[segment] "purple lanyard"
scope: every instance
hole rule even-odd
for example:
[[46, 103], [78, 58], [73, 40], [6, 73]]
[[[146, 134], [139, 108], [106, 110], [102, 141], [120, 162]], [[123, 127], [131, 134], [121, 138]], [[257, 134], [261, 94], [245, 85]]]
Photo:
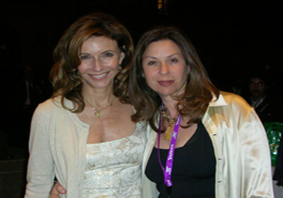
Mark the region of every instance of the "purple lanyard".
[[[160, 145], [161, 127], [161, 114], [160, 116], [159, 124], [158, 143], [158, 157], [159, 163], [162, 169], [164, 176], [164, 183], [165, 183], [167, 187], [171, 187], [173, 184], [171, 180], [171, 176], [173, 167], [173, 162], [174, 154], [178, 133], [180, 122], [181, 116], [179, 115], [174, 128], [174, 132], [173, 132], [169, 149], [166, 162], [166, 166], [165, 170], [161, 162], [160, 155]], [[162, 106], [163, 108], [163, 103]]]

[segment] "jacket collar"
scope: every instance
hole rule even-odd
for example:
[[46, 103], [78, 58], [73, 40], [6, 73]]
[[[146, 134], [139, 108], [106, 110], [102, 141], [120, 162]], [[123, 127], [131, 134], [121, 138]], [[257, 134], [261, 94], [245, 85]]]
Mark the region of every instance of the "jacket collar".
[[209, 104], [209, 107], [225, 106], [227, 105], [227, 104], [222, 94], [220, 92], [219, 95], [218, 100], [217, 98], [213, 93], [213, 98]]
[[[214, 95], [204, 116], [202, 120], [203, 123], [207, 130], [210, 135], [216, 135], [218, 132], [219, 121], [220, 122], [219, 116], [216, 112], [219, 110], [211, 107], [217, 107], [224, 106], [228, 105], [224, 98], [222, 94], [220, 93], [218, 98]], [[222, 117], [221, 119], [227, 123], [227, 125], [229, 125], [229, 121], [225, 119], [227, 118]]]

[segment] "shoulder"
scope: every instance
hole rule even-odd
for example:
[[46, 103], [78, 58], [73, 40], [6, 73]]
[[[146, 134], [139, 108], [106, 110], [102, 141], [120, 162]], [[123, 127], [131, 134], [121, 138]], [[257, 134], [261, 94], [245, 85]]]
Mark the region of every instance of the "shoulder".
[[[206, 128], [210, 131], [214, 131], [216, 126], [221, 126], [219, 129], [227, 127], [231, 132], [230, 134], [238, 133], [244, 135], [240, 137], [244, 138], [246, 137], [247, 131], [249, 131], [248, 136], [260, 133], [264, 135], [264, 130], [260, 120], [255, 111], [241, 96], [232, 93], [226, 92], [220, 92], [219, 98], [210, 106], [203, 120]], [[224, 133], [225, 130], [218, 130], [223, 134], [227, 135], [229, 133]], [[212, 120], [214, 122], [209, 122]], [[209, 123], [214, 123], [212, 125]]]
[[44, 110], [53, 109], [57, 107], [62, 107], [61, 103], [60, 102], [60, 98], [58, 97], [54, 97], [56, 98], [52, 98], [48, 99], [45, 101], [39, 104], [37, 108], [38, 109]]
[[[39, 104], [37, 108], [36, 107], [36, 112], [43, 112], [48, 113], [62, 111], [63, 109], [63, 111], [67, 110], [63, 108], [61, 101], [62, 101], [62, 97], [60, 96], [56, 96], [58, 97], [51, 98]], [[64, 98], [63, 101], [66, 106], [71, 106], [72, 104], [72, 102]]]
[[266, 103], [268, 103], [272, 105], [280, 105], [278, 106], [282, 105], [281, 98], [277, 97], [273, 95], [267, 95], [264, 101]]
[[218, 98], [211, 101], [208, 110], [209, 115], [216, 114], [223, 115], [223, 117], [227, 120], [231, 120], [239, 122], [243, 122], [249, 117], [255, 113], [252, 107], [247, 103], [245, 99], [244, 99], [240, 96], [236, 94], [227, 92], [223, 92], [221, 91]]
[[232, 108], [236, 108], [240, 110], [250, 111], [252, 108], [247, 102], [245, 99], [238, 95], [233, 93], [227, 92], [225, 92], [221, 91], [219, 96], [218, 100], [223, 100], [223, 105]]
[[249, 107], [249, 105], [245, 99], [239, 95], [232, 93], [228, 92], [224, 92], [222, 91], [221, 90], [220, 95], [222, 95], [226, 102], [229, 104], [231, 103], [234, 104], [236, 103], [237, 104], [239, 103], [243, 105], [248, 105]]

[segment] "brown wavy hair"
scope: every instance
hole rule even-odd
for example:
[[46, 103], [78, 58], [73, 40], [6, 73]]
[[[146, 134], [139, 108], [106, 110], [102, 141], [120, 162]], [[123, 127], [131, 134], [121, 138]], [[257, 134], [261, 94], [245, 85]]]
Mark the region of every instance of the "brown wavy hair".
[[130, 76], [129, 93], [130, 99], [136, 110], [136, 113], [132, 116], [132, 120], [136, 122], [143, 120], [147, 121], [156, 132], [159, 127], [156, 126], [160, 108], [162, 101], [159, 95], [148, 86], [145, 79], [142, 75], [144, 74], [142, 63], [143, 59], [143, 54], [149, 45], [154, 42], [164, 40], [171, 40], [180, 47], [187, 66], [190, 72], [187, 77], [187, 82], [184, 94], [180, 95], [175, 98], [178, 102], [176, 107], [180, 115], [189, 118], [187, 125], [181, 127], [187, 127], [194, 123], [199, 123], [203, 117], [213, 96], [219, 97], [219, 91], [210, 80], [206, 71], [194, 47], [190, 41], [182, 31], [174, 27], [157, 27], [157, 28], [147, 31], [140, 39], [137, 44], [134, 56], [133, 65], [130, 70]]
[[[78, 73], [78, 67], [80, 64], [79, 54], [82, 46], [85, 41], [92, 36], [103, 36], [117, 41], [118, 48], [126, 55], [121, 64], [122, 70], [118, 72], [114, 80], [114, 85], [113, 90], [115, 96], [119, 97], [120, 101], [124, 103], [129, 103], [128, 92], [129, 69], [132, 63], [133, 51], [133, 43], [132, 38], [127, 29], [112, 16], [104, 13], [99, 12], [87, 15], [80, 18], [76, 21], [67, 29], [57, 45], [53, 53], [53, 56], [55, 63], [51, 70], [50, 79], [54, 89], [53, 98], [57, 96], [61, 96], [61, 103], [64, 108], [76, 113], [83, 111], [85, 105], [82, 93], [82, 81]], [[68, 109], [64, 104], [64, 98], [71, 100], [74, 104], [74, 109]]]

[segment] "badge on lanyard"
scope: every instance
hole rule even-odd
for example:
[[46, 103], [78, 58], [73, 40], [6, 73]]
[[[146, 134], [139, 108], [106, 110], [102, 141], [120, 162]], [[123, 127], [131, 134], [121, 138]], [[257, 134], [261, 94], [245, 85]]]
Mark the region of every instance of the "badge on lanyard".
[[[162, 169], [164, 176], [164, 183], [166, 187], [167, 193], [169, 196], [171, 193], [171, 188], [173, 184], [171, 180], [171, 176], [173, 167], [174, 154], [176, 143], [177, 138], [180, 124], [181, 116], [179, 115], [175, 125], [171, 140], [169, 149], [167, 157], [165, 169], [163, 166], [161, 162], [160, 155], [160, 145], [161, 127], [161, 117], [160, 115], [159, 124], [158, 143], [158, 157], [159, 163]], [[163, 103], [162, 106], [163, 108]]]

